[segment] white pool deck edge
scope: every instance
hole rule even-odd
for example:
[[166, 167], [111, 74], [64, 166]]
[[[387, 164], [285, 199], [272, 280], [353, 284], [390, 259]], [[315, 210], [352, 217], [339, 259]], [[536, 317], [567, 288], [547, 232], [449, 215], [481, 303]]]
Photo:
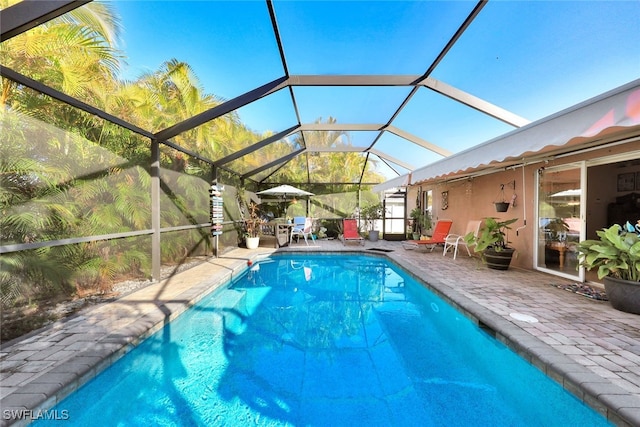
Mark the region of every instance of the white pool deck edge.
[[[335, 239], [306, 246], [303, 242], [278, 251], [361, 251], [389, 258], [425, 282], [433, 290], [549, 376], [615, 424], [621, 426], [640, 426], [640, 316], [617, 311], [606, 302], [596, 301], [550, 286], [569, 281], [547, 274], [513, 268], [507, 271], [490, 270], [475, 260], [462, 255], [453, 261], [451, 254], [444, 258], [441, 251], [404, 250], [400, 242], [366, 242], [365, 246], [353, 244], [345, 245]], [[247, 262], [274, 253], [274, 249], [261, 247], [255, 250], [235, 249], [218, 258], [211, 258], [199, 265], [112, 302], [90, 307], [67, 321], [58, 322], [20, 340], [9, 343], [0, 349], [0, 426], [25, 425], [41, 410], [50, 409], [72, 392], [114, 362], [138, 343], [170, 321], [211, 291], [246, 270]], [[532, 323], [511, 317], [512, 312], [535, 317], [539, 322]], [[393, 250], [386, 253], [371, 251], [372, 248]]]

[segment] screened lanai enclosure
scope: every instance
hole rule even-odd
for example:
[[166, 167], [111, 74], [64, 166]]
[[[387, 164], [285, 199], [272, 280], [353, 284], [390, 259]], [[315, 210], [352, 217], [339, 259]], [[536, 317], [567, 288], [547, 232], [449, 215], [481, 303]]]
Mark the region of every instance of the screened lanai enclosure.
[[[0, 285], [3, 305], [45, 294], [107, 289], [116, 280], [133, 277], [160, 278], [162, 265], [176, 265], [191, 257], [213, 254], [211, 185], [221, 190], [223, 217], [217, 252], [237, 247], [242, 239], [247, 202], [261, 202], [264, 212], [289, 217], [306, 214], [328, 228], [347, 217], [358, 217], [360, 209], [385, 199], [372, 191], [373, 186], [503, 134], [638, 77], [637, 41], [623, 30], [639, 23], [633, 2], [461, 2], [135, 1], [0, 1], [1, 149]], [[314, 194], [307, 198], [266, 200], [255, 193], [285, 183]], [[394, 221], [406, 222], [406, 218], [394, 208]]]

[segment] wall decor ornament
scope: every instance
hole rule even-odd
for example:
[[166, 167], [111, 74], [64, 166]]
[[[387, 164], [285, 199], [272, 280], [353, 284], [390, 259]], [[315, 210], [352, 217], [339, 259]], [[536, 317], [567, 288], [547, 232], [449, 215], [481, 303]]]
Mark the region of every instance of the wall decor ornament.
[[617, 192], [633, 191], [635, 188], [635, 173], [631, 172], [632, 173], [622, 173], [618, 174], [617, 179]]
[[442, 196], [441, 209], [444, 210], [448, 209], [448, 191], [443, 191], [441, 195]]

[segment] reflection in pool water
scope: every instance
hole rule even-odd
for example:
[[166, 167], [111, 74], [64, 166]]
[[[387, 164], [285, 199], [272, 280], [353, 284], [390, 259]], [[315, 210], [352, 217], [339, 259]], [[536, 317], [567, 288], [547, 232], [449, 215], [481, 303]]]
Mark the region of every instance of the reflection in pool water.
[[216, 292], [150, 338], [56, 407], [69, 411], [71, 424], [90, 425], [320, 425], [527, 426], [608, 425], [605, 420], [483, 331], [392, 263], [374, 256], [332, 255], [275, 255], [256, 264], [229, 287]]

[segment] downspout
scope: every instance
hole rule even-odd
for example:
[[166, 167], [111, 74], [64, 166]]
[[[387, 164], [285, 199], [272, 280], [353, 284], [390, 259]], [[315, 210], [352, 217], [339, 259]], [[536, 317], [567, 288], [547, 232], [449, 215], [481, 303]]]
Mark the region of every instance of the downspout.
[[523, 195], [523, 224], [522, 226], [517, 228], [516, 231], [516, 236], [518, 236], [520, 230], [526, 228], [527, 224], [527, 217], [526, 219], [527, 211], [527, 207], [526, 202], [527, 198], [526, 195], [525, 174], [525, 168], [526, 164], [524, 162], [521, 167], [522, 167], [522, 175], [523, 183], [522, 181]]

